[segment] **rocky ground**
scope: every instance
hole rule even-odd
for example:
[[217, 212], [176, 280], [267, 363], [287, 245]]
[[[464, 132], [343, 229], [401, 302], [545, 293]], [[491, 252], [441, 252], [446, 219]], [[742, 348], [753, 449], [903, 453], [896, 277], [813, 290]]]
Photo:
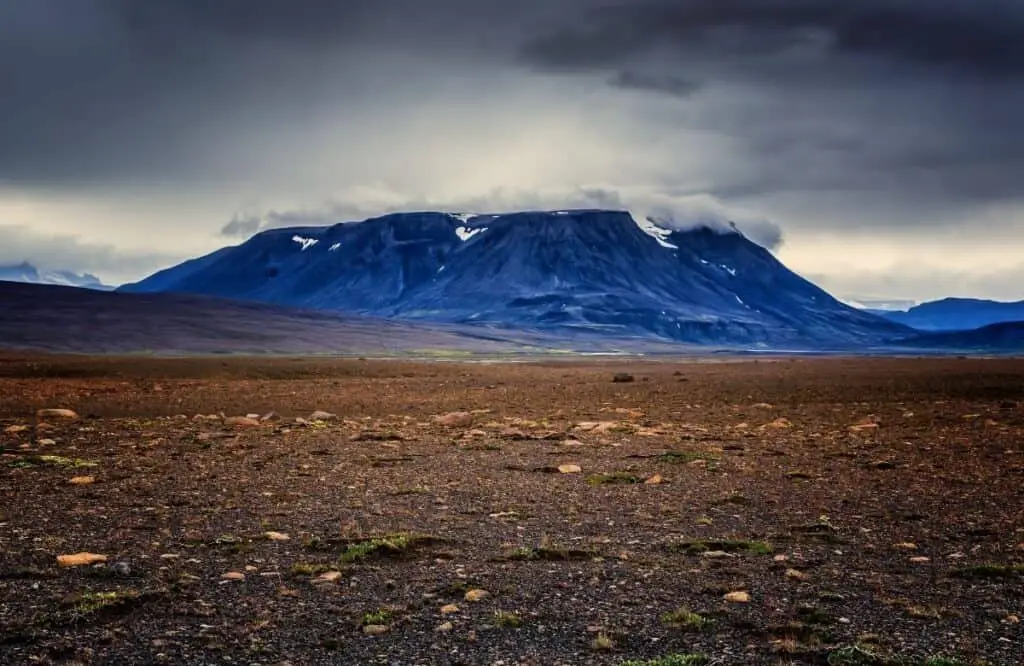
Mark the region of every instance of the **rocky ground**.
[[337, 664], [650, 664], [1011, 665], [1024, 663], [1024, 362], [1008, 360], [811, 360], [687, 362], [582, 362], [494, 365], [358, 361], [21, 358], [0, 359], [0, 663]]

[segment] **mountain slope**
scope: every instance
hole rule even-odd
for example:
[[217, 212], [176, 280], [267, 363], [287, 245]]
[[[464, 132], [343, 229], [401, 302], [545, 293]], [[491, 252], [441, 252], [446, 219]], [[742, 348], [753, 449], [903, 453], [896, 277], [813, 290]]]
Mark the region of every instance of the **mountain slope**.
[[[531, 333], [511, 335], [498, 331], [382, 320], [365, 316], [295, 309], [255, 302], [234, 301], [193, 295], [163, 294], [128, 294], [59, 286], [0, 282], [0, 349], [82, 353], [118, 353], [201, 354], [219, 353], [342, 354], [437, 354], [447, 350], [482, 353], [538, 352], [554, 346], [555, 340]], [[580, 339], [578, 349], [600, 352], [608, 348]]]
[[206, 294], [418, 320], [601, 331], [609, 335], [657, 337], [685, 342], [748, 345], [861, 345], [908, 334], [904, 327], [844, 305], [781, 265], [771, 253], [737, 233], [701, 228], [689, 231], [668, 231], [623, 212], [590, 210], [469, 216], [433, 212], [398, 214], [322, 228], [277, 229], [258, 234], [240, 246], [223, 249], [122, 288], [129, 292], [174, 291]]
[[1024, 352], [1024, 321], [1016, 321], [993, 324], [971, 330], [936, 332], [923, 333], [900, 342], [903, 346], [920, 349], [979, 352]]
[[1014, 302], [1001, 302], [978, 299], [948, 298], [942, 300], [924, 303], [908, 310], [880, 313], [885, 317], [893, 321], [924, 331], [954, 331], [975, 329], [998, 323], [1024, 321], [1024, 301]]
[[0, 266], [0, 281], [18, 282], [36, 284], [47, 284], [78, 287], [101, 290], [110, 290], [114, 287], [106, 286], [95, 276], [87, 273], [79, 274], [69, 271], [58, 270], [54, 271], [41, 271], [33, 265], [27, 262], [15, 265]]

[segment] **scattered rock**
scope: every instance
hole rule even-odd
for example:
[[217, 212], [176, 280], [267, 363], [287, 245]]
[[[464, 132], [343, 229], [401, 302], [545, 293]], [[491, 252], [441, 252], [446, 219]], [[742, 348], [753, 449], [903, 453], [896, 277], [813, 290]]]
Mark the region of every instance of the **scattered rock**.
[[267, 539], [273, 541], [286, 541], [290, 539], [289, 535], [285, 533], [273, 531], [268, 531], [263, 533], [263, 537]]
[[226, 426], [239, 428], [252, 427], [259, 427], [262, 423], [257, 419], [246, 417], [229, 417], [223, 420]]
[[454, 628], [453, 622], [447, 621], [438, 626], [435, 630], [438, 632], [444, 633], [451, 632]]
[[852, 432], [858, 432], [877, 429], [879, 428], [879, 424], [874, 422], [866, 423], [852, 425], [848, 428]]
[[23, 425], [13, 425], [5, 427], [4, 431], [7, 434], [16, 434], [24, 432], [30, 430], [29, 426]]
[[757, 403], [750, 406], [754, 409], [764, 409], [769, 410], [774, 409], [774, 405], [764, 402], [760, 402], [762, 403]]
[[665, 483], [663, 476], [659, 474], [655, 474], [645, 480], [644, 483], [646, 485], [657, 485]]
[[792, 427], [792, 423], [785, 417], [781, 417], [769, 423], [764, 426], [765, 428], [780, 429], [786, 429]]
[[36, 414], [36, 416], [41, 419], [47, 418], [75, 420], [79, 418], [79, 415], [74, 411], [69, 409], [53, 408], [39, 409]]
[[274, 411], [272, 411], [263, 415], [260, 420], [264, 422], [274, 422], [281, 421], [282, 419], [281, 415]]
[[91, 476], [76, 476], [69, 479], [68, 483], [72, 485], [90, 485], [95, 483], [95, 477]]
[[788, 560], [789, 559], [787, 555], [783, 554], [778, 554], [773, 557], [774, 562], [784, 562]]
[[314, 422], [319, 421], [331, 421], [336, 419], [338, 417], [336, 415], [322, 410], [317, 410], [312, 413], [309, 420]]
[[722, 559], [731, 558], [735, 556], [725, 551], [719, 550], [713, 550], [711, 551], [706, 551], [701, 554], [702, 557], [708, 559]]
[[104, 563], [109, 558], [105, 555], [86, 552], [81, 552], [76, 554], [62, 555], [57, 557], [58, 564], [63, 567], [67, 567], [86, 566], [99, 563]]
[[563, 464], [558, 466], [558, 472], [564, 474], [575, 474], [582, 472], [581, 466], [574, 464]]
[[52, 446], [56, 444], [55, 440], [48, 438], [38, 439], [37, 444], [40, 446]]
[[618, 373], [613, 376], [612, 381], [614, 383], [630, 383], [635, 381], [635, 377], [631, 374], [627, 373]]
[[323, 573], [317, 578], [315, 582], [322, 583], [334, 583], [338, 581], [342, 578], [342, 573], [339, 571], [330, 571]]
[[786, 570], [785, 574], [787, 578], [794, 580], [804, 581], [810, 578], [809, 574], [796, 569], [791, 568]]
[[485, 590], [481, 589], [471, 589], [465, 593], [465, 600], [469, 602], [478, 602], [483, 600], [489, 596], [489, 592]]
[[131, 576], [132, 571], [131, 566], [127, 561], [119, 561], [109, 565], [109, 568], [117, 575], [124, 577]]
[[231, 571], [226, 573], [221, 576], [222, 579], [228, 581], [244, 581], [246, 577], [244, 573], [235, 571]]
[[895, 548], [903, 550], [917, 550], [917, 544], [910, 542], [904, 542], [893, 545]]
[[468, 412], [453, 412], [440, 416], [434, 418], [435, 423], [447, 427], [467, 427], [473, 424], [474, 418], [472, 414]]
[[176, 560], [181, 558], [180, 554], [172, 553], [165, 553], [160, 555], [160, 559], [165, 560]]
[[723, 596], [724, 600], [730, 603], [749, 603], [750, 599], [749, 593], [742, 591], [733, 591]]
[[1005, 619], [1007, 623], [1012, 624], [1020, 624], [1021, 621], [1019, 616], [1015, 614], [1009, 614]]
[[909, 558], [910, 563], [921, 564], [927, 563], [931, 561], [929, 557], [923, 556], [917, 556]]
[[459, 612], [459, 607], [455, 604], [448, 604], [440, 608], [441, 614], [445, 615]]
[[381, 635], [389, 631], [389, 627], [385, 625], [365, 625], [363, 628], [363, 634], [371, 636], [376, 636]]

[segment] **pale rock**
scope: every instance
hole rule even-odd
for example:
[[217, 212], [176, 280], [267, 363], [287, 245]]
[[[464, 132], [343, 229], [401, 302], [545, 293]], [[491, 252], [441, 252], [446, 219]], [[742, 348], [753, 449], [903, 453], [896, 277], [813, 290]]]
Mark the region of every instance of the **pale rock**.
[[749, 603], [750, 599], [749, 593], [742, 591], [733, 591], [723, 596], [724, 600], [730, 603]]
[[267, 539], [273, 541], [286, 541], [290, 539], [289, 535], [285, 533], [274, 531], [267, 531], [262, 535]]
[[317, 410], [312, 413], [309, 419], [311, 421], [331, 421], [336, 419], [338, 417], [336, 415], [322, 410]]
[[235, 571], [225, 573], [220, 577], [226, 581], [244, 581], [246, 577], [244, 573]]
[[448, 604], [440, 608], [440, 613], [444, 615], [452, 614], [460, 611], [459, 607], [455, 604]]
[[81, 552], [76, 554], [62, 555], [57, 557], [58, 564], [63, 567], [67, 567], [86, 566], [99, 563], [104, 563], [109, 558], [105, 555], [86, 552]]
[[558, 471], [562, 474], [577, 474], [582, 472], [581, 466], [574, 464], [562, 464], [558, 466]]
[[464, 597], [466, 601], [471, 602], [478, 602], [483, 600], [489, 596], [489, 592], [485, 590], [481, 589], [472, 589], [467, 591]]
[[388, 632], [389, 631], [389, 627], [385, 625], [365, 625], [363, 628], [363, 634], [371, 636], [378, 636]]
[[74, 411], [69, 409], [53, 408], [48, 408], [46, 409], [41, 409], [36, 412], [36, 416], [41, 419], [45, 418], [64, 419], [74, 420], [79, 418], [79, 415]]
[[95, 477], [89, 476], [76, 476], [69, 479], [68, 483], [72, 485], [90, 485], [95, 483]]
[[445, 427], [467, 427], [472, 425], [474, 421], [474, 416], [468, 412], [452, 412], [444, 415], [435, 417], [433, 422]]

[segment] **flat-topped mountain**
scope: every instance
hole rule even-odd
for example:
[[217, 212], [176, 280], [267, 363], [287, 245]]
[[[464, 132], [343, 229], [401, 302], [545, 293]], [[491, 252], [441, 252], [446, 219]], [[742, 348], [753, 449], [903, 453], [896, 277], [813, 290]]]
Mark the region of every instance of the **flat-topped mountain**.
[[904, 326], [847, 306], [783, 266], [771, 253], [733, 229], [696, 228], [677, 231], [622, 211], [584, 210], [481, 215], [430, 212], [393, 214], [348, 224], [267, 230], [234, 247], [228, 247], [168, 269], [120, 290], [131, 292], [185, 292], [423, 321], [487, 324], [511, 328], [578, 329], [618, 336], [640, 336], [699, 343], [777, 346], [793, 345], [842, 346], [869, 344], [909, 334]]

